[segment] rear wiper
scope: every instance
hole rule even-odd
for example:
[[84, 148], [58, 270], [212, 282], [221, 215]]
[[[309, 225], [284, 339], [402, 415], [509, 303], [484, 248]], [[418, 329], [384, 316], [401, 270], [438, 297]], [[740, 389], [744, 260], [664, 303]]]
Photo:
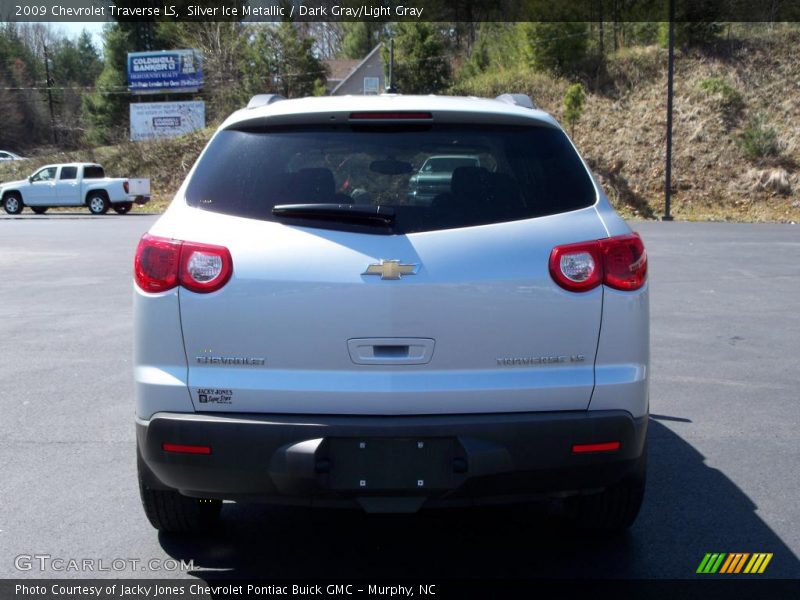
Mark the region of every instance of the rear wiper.
[[355, 222], [388, 226], [395, 222], [395, 211], [391, 207], [344, 204], [286, 204], [273, 206], [272, 214], [279, 217]]

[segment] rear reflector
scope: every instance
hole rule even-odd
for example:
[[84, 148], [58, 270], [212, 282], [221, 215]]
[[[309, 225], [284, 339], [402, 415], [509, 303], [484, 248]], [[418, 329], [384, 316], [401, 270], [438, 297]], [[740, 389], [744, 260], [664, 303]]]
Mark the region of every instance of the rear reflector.
[[572, 453], [575, 454], [606, 452], [612, 452], [620, 449], [620, 441], [613, 441], [609, 442], [590, 444], [576, 444], [572, 446]]
[[166, 452], [177, 453], [211, 455], [211, 446], [192, 445], [188, 445], [168, 443], [162, 443], [162, 450]]
[[414, 112], [382, 111], [380, 112], [355, 112], [350, 114], [350, 120], [430, 120], [433, 118], [431, 113], [427, 112]]

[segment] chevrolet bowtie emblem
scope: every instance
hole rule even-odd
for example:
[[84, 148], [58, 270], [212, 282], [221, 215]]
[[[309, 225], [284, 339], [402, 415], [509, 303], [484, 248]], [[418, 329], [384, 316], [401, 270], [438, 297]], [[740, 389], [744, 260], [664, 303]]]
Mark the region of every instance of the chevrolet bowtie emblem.
[[378, 263], [370, 264], [367, 269], [362, 275], [379, 275], [382, 280], [398, 280], [404, 275], [412, 275], [417, 273], [419, 265], [415, 264], [401, 264], [399, 260], [382, 260]]

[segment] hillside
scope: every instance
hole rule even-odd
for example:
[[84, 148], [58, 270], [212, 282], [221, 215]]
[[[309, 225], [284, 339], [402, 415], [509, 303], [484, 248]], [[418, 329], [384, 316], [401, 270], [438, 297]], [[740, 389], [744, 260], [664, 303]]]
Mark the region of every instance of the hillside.
[[[800, 221], [800, 65], [794, 53], [800, 45], [800, 34], [795, 31], [782, 31], [776, 35], [755, 37], [746, 41], [725, 41], [713, 50], [680, 52], [676, 58], [674, 132], [674, 180], [673, 215], [680, 220]], [[622, 51], [611, 57], [598, 93], [589, 93], [584, 114], [575, 129], [574, 139], [621, 213], [628, 217], [655, 218], [663, 212], [664, 157], [666, 89], [666, 51], [656, 46]], [[102, 163], [111, 175], [151, 177], [155, 200], [146, 210], [163, 210], [212, 132], [208, 129], [176, 140], [130, 143], [81, 152], [41, 154], [24, 163], [0, 164], [0, 181], [23, 177], [41, 164], [71, 160], [90, 160]], [[523, 71], [500, 71], [454, 86], [457, 93], [490, 96], [514, 90], [529, 93], [542, 108], [561, 118], [563, 96], [569, 81]]]
[[[673, 161], [673, 213], [676, 218], [703, 220], [714, 219], [800, 221], [800, 104], [797, 99], [800, 88], [800, 69], [793, 51], [800, 45], [800, 38], [795, 34], [782, 39], [760, 39], [735, 48], [732, 56], [694, 55], [676, 61], [675, 77]], [[663, 213], [666, 73], [659, 69], [633, 91], [616, 97], [591, 96], [589, 113], [576, 133], [576, 144], [590, 159], [616, 200], [642, 216]], [[621, 75], [635, 73], [637, 56], [619, 58], [616, 67]], [[647, 52], [658, 57], [667, 52], [648, 48]]]
[[[781, 31], [775, 35], [754, 37], [744, 41], [720, 42], [718, 49], [677, 53], [675, 71], [672, 214], [680, 220], [800, 221], [800, 118], [800, 65], [796, 58], [796, 48], [800, 46], [800, 35], [795, 31]], [[588, 160], [617, 208], [627, 217], [652, 218], [663, 214], [666, 122], [667, 50], [655, 46], [625, 50], [610, 58], [600, 93], [588, 93], [585, 111], [574, 132], [575, 143]], [[526, 91], [543, 108], [560, 119], [563, 112], [563, 96], [570, 81], [511, 71], [488, 74], [456, 88], [459, 93], [490, 96], [509, 91]], [[765, 151], [774, 155], [752, 156]]]

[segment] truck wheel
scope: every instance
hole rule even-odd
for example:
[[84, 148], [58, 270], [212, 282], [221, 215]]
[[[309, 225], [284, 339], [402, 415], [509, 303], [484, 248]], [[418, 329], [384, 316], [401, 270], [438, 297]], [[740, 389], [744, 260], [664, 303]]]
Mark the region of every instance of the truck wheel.
[[203, 532], [209, 530], [218, 520], [221, 508], [221, 501], [192, 498], [182, 495], [174, 490], [162, 490], [150, 489], [144, 484], [140, 464], [139, 469], [139, 486], [141, 499], [145, 514], [153, 527], [160, 531], [175, 533]]
[[4, 196], [3, 201], [3, 207], [6, 213], [14, 215], [19, 214], [22, 212], [24, 205], [21, 197], [18, 193], [10, 193]]
[[31, 207], [34, 213], [38, 215], [45, 214], [49, 207]]
[[566, 499], [566, 513], [570, 521], [579, 528], [611, 532], [624, 530], [633, 524], [639, 512], [644, 497], [646, 474], [646, 454], [643, 454], [633, 473], [625, 479], [609, 487], [601, 493], [571, 497]]
[[104, 192], [93, 192], [88, 197], [87, 202], [90, 212], [94, 215], [102, 215], [106, 213], [110, 206], [108, 198]]
[[128, 213], [131, 209], [133, 204], [132, 202], [125, 202], [121, 203], [117, 203], [112, 205], [114, 211], [119, 214], [124, 214]]

